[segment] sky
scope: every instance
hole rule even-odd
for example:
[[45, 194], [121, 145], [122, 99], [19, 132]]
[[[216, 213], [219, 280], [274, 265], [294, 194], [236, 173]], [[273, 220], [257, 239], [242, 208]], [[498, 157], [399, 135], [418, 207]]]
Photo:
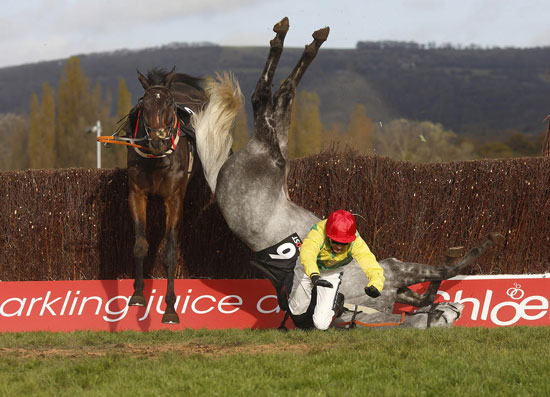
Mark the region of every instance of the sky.
[[274, 0], [26, 0], [4, 0], [0, 18], [0, 67], [60, 59], [75, 55], [124, 49], [138, 49], [163, 45], [176, 42], [195, 43], [208, 42], [224, 46], [267, 46], [273, 35], [272, 26], [286, 15], [290, 20], [290, 30], [285, 41], [286, 47], [302, 47], [310, 41], [313, 30], [328, 26], [332, 29], [325, 48], [355, 48], [357, 41], [392, 40], [442, 44], [465, 45], [475, 44], [484, 47], [523, 47], [550, 46], [550, 1], [545, 0]]

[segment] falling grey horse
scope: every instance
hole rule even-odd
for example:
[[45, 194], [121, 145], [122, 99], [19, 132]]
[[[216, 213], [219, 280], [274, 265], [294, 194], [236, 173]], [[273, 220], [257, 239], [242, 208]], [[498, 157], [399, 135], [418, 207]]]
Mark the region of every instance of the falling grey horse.
[[[316, 215], [292, 202], [288, 194], [287, 179], [290, 162], [287, 144], [290, 125], [291, 108], [299, 82], [329, 34], [329, 27], [314, 31], [312, 42], [306, 46], [298, 62], [290, 74], [272, 95], [272, 87], [274, 74], [283, 49], [283, 43], [289, 28], [288, 18], [284, 18], [274, 26], [275, 37], [271, 42], [267, 60], [252, 97], [254, 117], [254, 135], [244, 148], [230, 156], [232, 124], [237, 113], [242, 106], [242, 95], [237, 81], [227, 73], [206, 85], [206, 89], [210, 98], [208, 106], [193, 119], [197, 140], [197, 148], [207, 182], [230, 229], [257, 254], [272, 249], [270, 256], [289, 260], [282, 266], [291, 271], [294, 265], [301, 266], [293, 242], [298, 242], [306, 236], [312, 225], [320, 220]], [[440, 281], [454, 276], [483, 253], [486, 249], [500, 240], [500, 235], [495, 234], [460, 259], [461, 250], [452, 250], [451, 258], [440, 266], [398, 261], [395, 257], [378, 261], [384, 270], [386, 282], [381, 296], [375, 299], [369, 297], [362, 292], [367, 283], [366, 276], [355, 261], [346, 267], [340, 289], [347, 303], [366, 306], [390, 316], [396, 302], [411, 304], [418, 307], [431, 305], [434, 300]], [[426, 281], [433, 282], [424, 294], [419, 294], [409, 289], [411, 285]], [[263, 267], [276, 288], [283, 286], [283, 282]]]

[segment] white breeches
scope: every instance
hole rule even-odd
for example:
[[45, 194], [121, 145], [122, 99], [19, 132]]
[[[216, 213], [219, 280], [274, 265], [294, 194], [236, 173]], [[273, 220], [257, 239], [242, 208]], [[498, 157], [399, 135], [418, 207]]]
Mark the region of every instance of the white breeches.
[[[343, 273], [343, 268], [333, 269], [320, 274], [321, 278], [332, 283], [333, 288], [317, 287], [317, 295], [316, 304], [313, 315], [313, 321], [314, 325], [317, 329], [324, 330], [328, 329], [332, 321], [335, 313], [333, 309], [335, 300], [341, 281]], [[289, 299], [289, 307], [292, 314], [299, 315], [306, 312], [310, 304], [313, 285], [310, 278], [306, 275], [302, 266], [298, 264], [295, 269], [292, 290]]]

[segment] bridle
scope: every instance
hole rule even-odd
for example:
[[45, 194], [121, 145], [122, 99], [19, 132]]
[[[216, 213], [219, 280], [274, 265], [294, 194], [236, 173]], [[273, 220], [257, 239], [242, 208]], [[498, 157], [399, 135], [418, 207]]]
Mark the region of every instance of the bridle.
[[177, 126], [177, 116], [176, 111], [172, 111], [172, 118], [173, 122], [171, 122], [169, 128], [152, 129], [144, 120], [143, 127], [144, 125], [145, 136], [148, 141], [152, 140], [151, 136], [151, 132], [155, 132], [159, 139], [167, 140], [172, 138], [175, 130]]
[[[165, 157], [173, 153], [177, 148], [181, 133], [181, 124], [185, 124], [177, 115], [178, 106], [175, 101], [172, 94], [169, 89], [161, 85], [155, 85], [149, 87], [134, 109], [137, 113], [135, 126], [132, 136], [128, 137], [122, 137], [118, 136], [123, 128], [119, 128], [112, 136], [99, 137], [97, 140], [106, 144], [115, 143], [133, 147], [136, 153], [142, 157], [147, 158], [160, 158]], [[168, 94], [172, 102], [172, 117], [168, 127], [154, 130], [145, 121], [142, 114], [144, 107], [143, 99], [147, 96], [148, 91], [153, 89], [161, 90]], [[160, 155], [152, 155], [149, 145], [152, 140], [152, 133], [155, 133], [159, 139], [166, 141], [171, 141], [170, 147], [167, 151]], [[192, 116], [195, 113], [189, 108], [184, 106], [180, 107]], [[142, 130], [143, 136], [137, 136]], [[160, 96], [160, 93], [155, 94]]]
[[[176, 103], [171, 92], [167, 87], [160, 85], [154, 85], [147, 88], [144, 95], [138, 102], [138, 111], [136, 123], [134, 131], [133, 138], [135, 140], [139, 139], [146, 143], [147, 151], [151, 151], [149, 148], [153, 133], [161, 140], [166, 141], [171, 141], [170, 149], [161, 155], [151, 155], [153, 154], [143, 152], [140, 147], [134, 147], [134, 149], [141, 157], [154, 158], [164, 157], [172, 153], [176, 150], [180, 135], [179, 130], [180, 126], [176, 111]], [[163, 95], [167, 95], [171, 103], [171, 111], [172, 117], [167, 127], [156, 129], [151, 128], [146, 122], [142, 115], [144, 108], [144, 98], [148, 96], [155, 95], [159, 99], [161, 94], [157, 91], [162, 91]], [[138, 132], [142, 124], [144, 136], [139, 138], [138, 137]]]

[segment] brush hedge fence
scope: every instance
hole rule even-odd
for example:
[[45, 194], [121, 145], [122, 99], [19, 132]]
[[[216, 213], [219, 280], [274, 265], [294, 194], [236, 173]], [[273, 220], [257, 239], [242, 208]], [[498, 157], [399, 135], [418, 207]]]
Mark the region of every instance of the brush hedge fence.
[[[505, 236], [504, 244], [485, 253], [476, 264], [466, 269], [465, 274], [546, 273], [550, 265], [550, 158], [544, 157], [429, 164], [392, 161], [387, 158], [358, 156], [351, 153], [323, 153], [292, 161], [288, 182], [292, 201], [325, 218], [331, 211], [342, 208], [362, 216], [357, 218], [359, 231], [379, 259], [389, 257], [436, 265], [443, 261], [445, 249], [454, 246], [464, 246], [468, 249], [485, 239], [488, 232], [497, 231]], [[51, 169], [0, 173], [0, 280], [67, 280], [133, 278], [132, 254], [134, 234], [127, 203], [128, 186], [126, 169]], [[178, 268], [175, 275], [179, 278], [253, 278], [262, 276], [248, 263], [254, 254], [231, 233], [215, 203], [202, 175], [198, 174], [192, 178], [185, 200], [184, 217], [180, 232]], [[161, 200], [153, 199], [149, 201], [147, 234], [150, 242], [150, 254], [144, 267], [150, 277], [165, 277], [162, 262], [162, 237], [164, 233], [164, 208]]]

